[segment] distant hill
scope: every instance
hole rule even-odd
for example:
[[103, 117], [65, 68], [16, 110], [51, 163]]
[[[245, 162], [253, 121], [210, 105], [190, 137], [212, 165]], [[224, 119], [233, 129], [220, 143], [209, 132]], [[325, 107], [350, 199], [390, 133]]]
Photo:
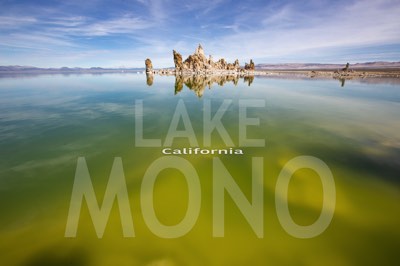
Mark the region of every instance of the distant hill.
[[83, 68], [76, 67], [72, 68], [67, 67], [55, 68], [40, 68], [32, 66], [20, 66], [16, 65], [14, 66], [0, 66], [0, 72], [25, 73], [91, 73], [114, 72], [127, 72], [144, 71], [144, 68], [103, 68], [99, 67]]
[[[319, 69], [323, 69], [330, 70], [335, 69], [340, 69], [344, 67], [346, 63], [342, 64], [330, 64], [308, 63], [283, 63], [281, 64], [257, 64], [255, 69], [264, 70], [300, 70]], [[367, 62], [363, 63], [350, 64], [350, 68], [357, 69], [379, 69], [396, 68], [400, 68], [400, 62]]]
[[[0, 66], [0, 73], [102, 73], [125, 72], [133, 72], [144, 71], [146, 68], [105, 68], [99, 67], [83, 68], [77, 67], [69, 68], [71, 67], [51, 68], [42, 68], [31, 66], [23, 66], [16, 65], [12, 66]], [[346, 63], [340, 64], [330, 64], [308, 63], [292, 63], [270, 64], [261, 63], [255, 66], [256, 70], [313, 70], [311, 69], [320, 70], [334, 70], [343, 68]], [[400, 62], [366, 62], [362, 63], [350, 64], [350, 69], [400, 69]]]

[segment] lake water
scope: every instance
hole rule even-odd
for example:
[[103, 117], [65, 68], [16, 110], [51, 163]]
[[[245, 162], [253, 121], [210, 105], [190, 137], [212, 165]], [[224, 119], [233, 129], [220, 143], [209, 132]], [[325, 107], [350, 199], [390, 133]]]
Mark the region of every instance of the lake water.
[[[398, 82], [379, 80], [346, 81], [344, 85], [336, 80], [291, 79], [273, 78], [202, 80], [155, 76], [153, 80], [146, 79], [144, 74], [120, 74], [96, 75], [49, 75], [0, 77], [0, 265], [13, 265], [242, 265], [397, 265], [400, 239], [400, 86]], [[139, 100], [143, 103], [143, 135], [145, 139], [160, 139], [163, 146], [177, 106], [183, 106], [187, 113], [198, 147], [206, 149], [203, 114], [208, 107], [213, 116], [225, 100], [229, 100], [221, 121], [235, 148], [240, 148], [239, 123], [240, 101], [263, 102], [265, 106], [247, 109], [247, 117], [258, 119], [259, 125], [247, 126], [247, 138], [265, 140], [265, 146], [242, 147], [244, 155], [176, 155], [194, 167], [201, 187], [201, 209], [194, 225], [188, 233], [176, 238], [166, 238], [155, 235], [143, 217], [141, 202], [142, 179], [149, 167], [158, 159], [169, 156], [162, 153], [163, 147], [142, 147], [135, 141], [136, 113]], [[290, 159], [303, 155], [312, 156], [322, 161], [329, 167], [335, 181], [336, 201], [333, 217], [328, 227], [315, 237], [301, 238], [289, 234], [279, 220], [275, 204], [277, 178]], [[121, 157], [136, 237], [123, 237], [119, 208], [114, 204], [102, 238], [98, 238], [85, 202], [83, 203], [76, 238], [65, 238], [65, 233], [74, 181], [79, 157], [85, 158], [98, 202], [102, 202], [115, 157]], [[213, 180], [219, 178], [213, 171], [217, 156], [250, 202], [252, 197], [252, 157], [262, 158], [263, 172], [263, 207], [260, 215], [263, 219], [263, 238], [258, 236], [230, 196], [225, 192], [225, 237], [213, 237]], [[322, 180], [315, 171], [303, 168], [295, 172], [287, 189], [291, 218], [299, 225], [311, 225], [319, 218], [323, 204], [324, 194]], [[171, 168], [160, 171], [154, 186], [154, 210], [160, 223], [169, 226], [179, 224], [185, 216], [188, 205], [188, 186], [183, 172]], [[214, 131], [211, 136], [211, 148], [227, 148], [225, 137]], [[188, 138], [174, 138], [171, 147], [176, 148], [194, 147]], [[188, 125], [180, 121], [178, 128], [183, 132]]]

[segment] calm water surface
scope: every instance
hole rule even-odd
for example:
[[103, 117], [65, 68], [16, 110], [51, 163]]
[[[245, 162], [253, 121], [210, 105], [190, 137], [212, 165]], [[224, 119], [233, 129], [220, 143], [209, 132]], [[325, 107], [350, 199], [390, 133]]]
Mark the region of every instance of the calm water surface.
[[[25, 77], [0, 77], [0, 265], [284, 265], [396, 265], [400, 243], [400, 87], [398, 83], [347, 81], [344, 86], [336, 80], [312, 80], [259, 78], [243, 80], [228, 79], [207, 81], [214, 84], [210, 88], [201, 80], [177, 80], [173, 77], [156, 77], [147, 81], [145, 75], [129, 74], [107, 74], [103, 75], [48, 75]], [[238, 137], [239, 99], [265, 99], [265, 108], [250, 109], [247, 116], [260, 118], [260, 126], [249, 126], [248, 137], [265, 139], [266, 147], [243, 147], [244, 156], [218, 155], [247, 198], [251, 200], [251, 157], [262, 157], [264, 166], [264, 217], [264, 238], [258, 238], [231, 198], [226, 195], [225, 212], [225, 238], [213, 238], [212, 223], [213, 155], [182, 155], [198, 172], [202, 193], [201, 210], [195, 226], [188, 234], [176, 239], [163, 239], [153, 234], [145, 223], [140, 206], [140, 187], [144, 173], [157, 158], [163, 157], [162, 147], [138, 147], [135, 142], [135, 100], [143, 100], [144, 137], [164, 141], [178, 102], [183, 101], [195, 132], [199, 147], [203, 147], [203, 118], [204, 102], [211, 101], [213, 115], [226, 98], [233, 101], [221, 120], [235, 145], [239, 146]], [[336, 206], [332, 222], [322, 234], [310, 239], [299, 239], [288, 234], [280, 225], [275, 208], [275, 186], [278, 175], [288, 161], [300, 155], [310, 155], [323, 160], [331, 169], [336, 185]], [[78, 157], [85, 157], [98, 201], [102, 201], [114, 158], [122, 157], [136, 237], [123, 238], [118, 208], [115, 203], [103, 237], [98, 239], [86, 205], [83, 206], [76, 239], [64, 237]], [[288, 189], [289, 208], [294, 221], [301, 225], [310, 225], [319, 218], [323, 198], [322, 185], [317, 173], [303, 168], [295, 173]], [[186, 212], [188, 195], [186, 181], [179, 171], [168, 169], [159, 173], [154, 190], [154, 206], [158, 219], [167, 226], [179, 223]], [[226, 147], [218, 133], [212, 134], [212, 147]], [[187, 139], [176, 138], [172, 147], [191, 147]]]

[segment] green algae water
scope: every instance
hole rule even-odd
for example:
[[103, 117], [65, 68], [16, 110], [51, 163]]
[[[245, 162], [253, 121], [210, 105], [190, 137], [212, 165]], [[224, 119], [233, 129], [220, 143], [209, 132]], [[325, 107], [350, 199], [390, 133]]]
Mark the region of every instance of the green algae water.
[[[0, 77], [0, 265], [169, 265], [396, 265], [400, 243], [400, 84], [395, 81], [368, 80], [339, 82], [334, 80], [259, 78], [211, 80], [182, 79], [156, 76], [150, 80], [144, 74], [106, 74], [102, 75], [49, 75]], [[276, 209], [277, 179], [286, 163], [299, 156], [312, 156], [322, 161], [329, 167], [335, 182], [336, 202], [330, 224], [316, 237], [301, 238], [290, 235], [280, 221]], [[168, 238], [155, 235], [144, 218], [141, 187], [144, 175], [155, 161], [170, 156], [178, 156], [195, 169], [201, 190], [201, 208], [193, 226], [183, 236]], [[103, 234], [99, 239], [87, 204], [83, 201], [75, 237], [64, 237], [79, 157], [85, 159], [98, 204], [102, 203], [115, 158], [121, 158], [131, 213], [125, 214], [132, 218], [134, 237], [124, 237], [118, 200], [114, 202]], [[252, 158], [261, 158], [263, 180], [259, 185], [263, 187], [262, 207], [263, 235], [257, 235], [249, 222], [229, 194], [225, 193], [223, 237], [214, 237], [213, 220], [215, 199], [213, 195], [216, 158], [221, 162], [250, 203], [252, 198]], [[167, 168], [157, 174], [152, 197], [154, 210], [160, 224], [173, 227], [181, 222], [188, 209], [190, 195], [184, 174], [175, 168]], [[315, 171], [304, 168], [294, 172], [287, 189], [288, 208], [294, 222], [304, 227], [317, 221], [323, 207], [324, 193], [322, 181]], [[195, 140], [183, 137], [173, 139], [171, 148], [242, 149], [244, 155], [226, 154], [163, 154], [163, 148], [178, 105], [184, 106], [194, 133]], [[246, 133], [248, 138], [265, 140], [265, 145], [253, 147], [240, 145], [240, 101], [262, 101], [264, 106], [247, 109], [247, 116], [259, 121], [249, 126]], [[208, 107], [214, 116], [225, 100], [229, 102], [220, 121], [234, 145], [227, 145], [227, 139], [216, 130], [211, 134], [210, 145], [205, 144], [204, 113]], [[160, 140], [161, 146], [145, 147], [137, 143], [138, 103], [142, 106], [142, 138]], [[177, 127], [182, 133], [189, 126], [180, 120]]]

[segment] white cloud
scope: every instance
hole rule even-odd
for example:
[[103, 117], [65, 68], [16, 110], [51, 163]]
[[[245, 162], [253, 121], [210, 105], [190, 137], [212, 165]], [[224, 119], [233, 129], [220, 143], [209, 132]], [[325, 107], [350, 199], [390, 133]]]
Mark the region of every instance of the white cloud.
[[161, 21], [167, 18], [169, 14], [169, 7], [170, 3], [167, 2], [169, 1], [163, 0], [148, 0], [144, 1], [142, 0], [137, 1], [139, 2], [148, 8], [152, 20], [157, 21]]
[[[228, 3], [224, 0], [208, 1], [137, 0], [136, 9], [119, 11], [106, 19], [95, 18], [93, 14], [78, 15], [76, 12], [69, 15], [61, 10], [43, 10], [34, 16], [0, 16], [0, 29], [9, 29], [0, 32], [1, 46], [35, 49], [34, 53], [14, 55], [14, 59], [26, 57], [35, 62], [46, 61], [54, 65], [58, 60], [62, 65], [79, 66], [93, 63], [97, 66], [116, 66], [121, 65], [142, 67], [144, 58], [150, 57], [156, 67], [168, 67], [173, 65], [171, 53], [173, 48], [186, 56], [194, 50], [198, 43], [202, 43], [207, 54], [213, 54], [215, 58], [224, 57], [230, 61], [239, 57], [240, 62], [247, 61], [251, 58], [263, 60], [285, 58], [296, 60], [300, 54], [303, 58], [312, 57], [317, 60], [332, 60], [333, 54], [338, 55], [341, 49], [353, 49], [360, 47], [400, 44], [400, 27], [399, 23], [400, 5], [394, 1], [387, 0], [367, 1], [342, 1], [321, 3], [317, 1], [304, 3], [292, 2], [284, 4], [280, 2], [267, 3], [252, 6], [244, 2]], [[101, 45], [94, 42], [98, 36], [110, 41]], [[0, 64], [5, 59], [12, 61], [11, 54], [2, 54]], [[121, 40], [116, 47], [109, 44]], [[323, 6], [329, 3], [329, 8]], [[187, 19], [192, 15], [192, 21]]]
[[25, 16], [0, 16], [0, 28], [4, 28], [11, 29], [17, 28], [22, 26], [31, 24], [37, 22], [37, 19], [33, 17]]
[[42, 50], [51, 50], [53, 46], [60, 47], [76, 47], [76, 44], [63, 38], [58, 36], [54, 36], [40, 33], [31, 34], [23, 33], [13, 33], [2, 37], [1, 45], [5, 46], [21, 48], [37, 49]]
[[[361, 1], [342, 9], [329, 16], [318, 17], [318, 15], [311, 12], [306, 16], [310, 16], [309, 24], [303, 27], [301, 20], [296, 26], [283, 28], [279, 25], [286, 22], [296, 16], [296, 12], [290, 7], [285, 6], [276, 11], [275, 15], [264, 20], [265, 27], [248, 31], [244, 31], [229, 35], [210, 42], [208, 47], [213, 50], [230, 58], [234, 58], [238, 54], [247, 59], [253, 57], [264, 58], [291, 55], [295, 57], [297, 53], [303, 53], [317, 49], [339, 48], [400, 43], [400, 31], [398, 15], [400, 12], [400, 5], [389, 5], [390, 1], [382, 1], [370, 3], [372, 1]], [[303, 19], [307, 19], [305, 14], [301, 14]]]
[[60, 26], [65, 27], [75, 27], [83, 25], [87, 22], [87, 18], [86, 18], [82, 16], [74, 16], [70, 17], [57, 17], [49, 19], [48, 19], [45, 21], [46, 23]]
[[98, 21], [93, 23], [89, 23], [85, 25], [78, 26], [80, 27], [59, 29], [60, 31], [64, 31], [68, 34], [74, 35], [97, 36], [105, 36], [113, 34], [126, 34], [133, 33], [137, 30], [145, 29], [153, 26], [151, 22], [142, 19], [138, 17], [133, 17], [129, 15], [122, 16], [124, 17], [103, 21]]

